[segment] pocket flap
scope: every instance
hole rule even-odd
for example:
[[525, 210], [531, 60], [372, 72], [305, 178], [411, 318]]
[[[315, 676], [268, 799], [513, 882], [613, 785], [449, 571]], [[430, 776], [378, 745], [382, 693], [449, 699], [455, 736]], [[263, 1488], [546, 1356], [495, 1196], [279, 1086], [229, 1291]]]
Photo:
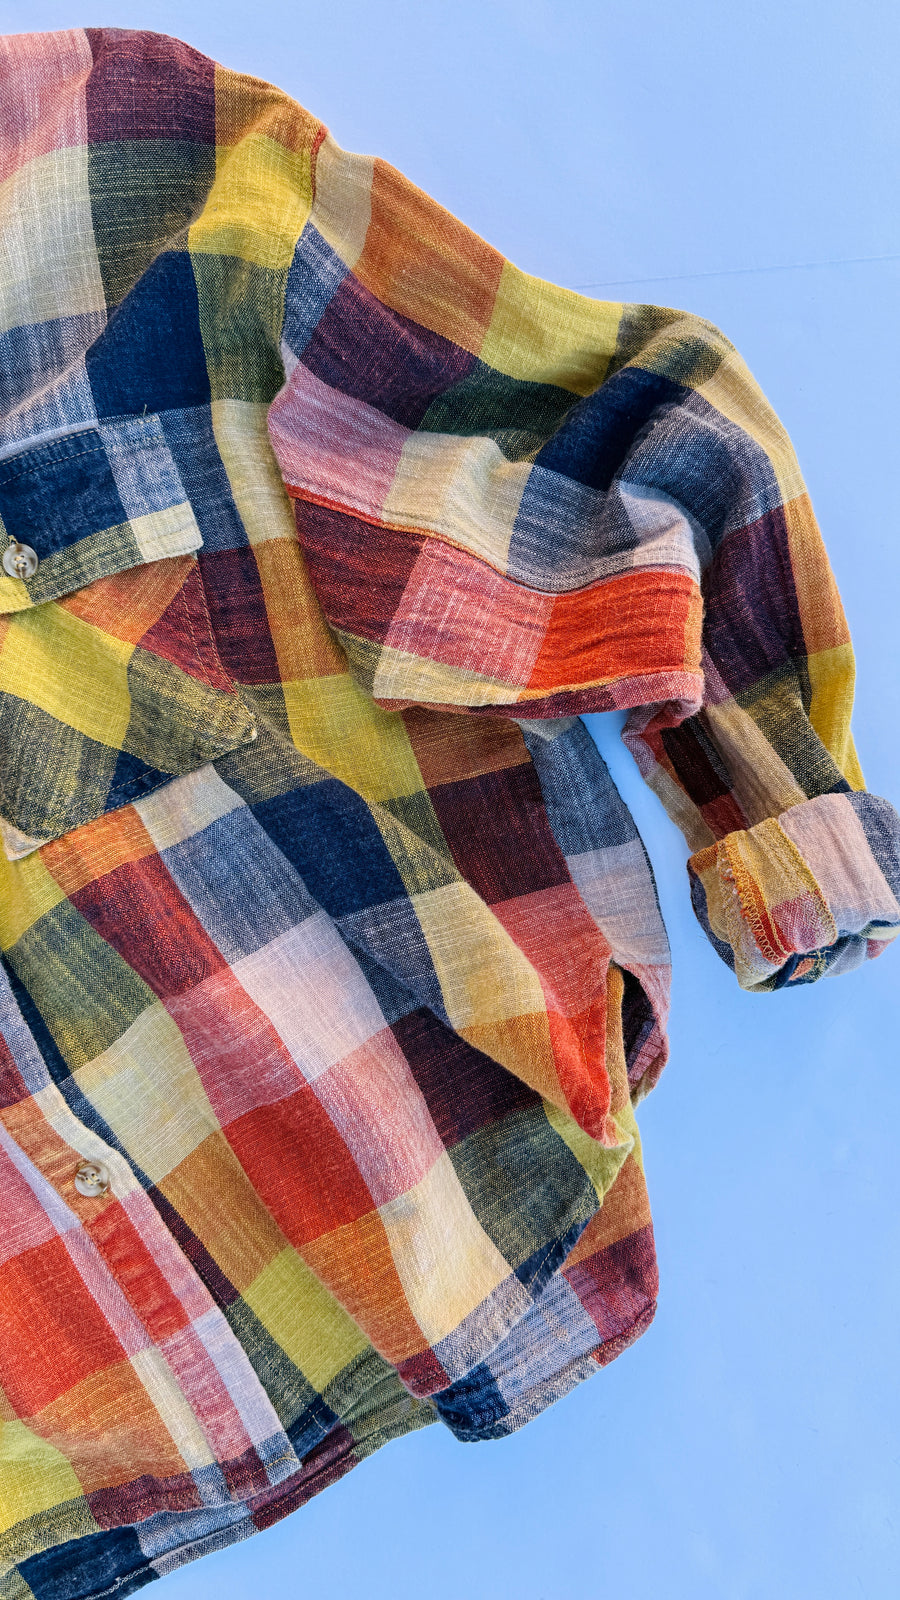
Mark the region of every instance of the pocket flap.
[[[180, 501], [113, 524], [105, 520], [114, 508], [109, 437], [97, 444], [101, 430], [93, 429], [45, 443], [0, 464], [0, 510], [6, 535], [33, 546], [40, 561], [32, 579], [6, 578], [0, 589], [0, 835], [7, 858], [14, 859], [254, 739], [254, 717], [225, 670], [217, 651], [196, 551], [203, 540], [179, 482]], [[175, 497], [177, 476], [164, 443], [153, 442], [158, 419], [121, 425], [117, 468], [124, 476], [117, 505], [148, 495], [138, 480], [160, 470], [153, 487], [157, 500]]]
[[0, 615], [20, 611], [67, 594], [99, 578], [147, 562], [200, 549], [203, 540], [157, 415], [113, 420], [62, 434], [44, 434], [27, 448], [0, 456], [0, 546], [11, 540], [31, 546], [39, 560], [33, 576], [26, 580], [10, 575], [0, 565]]

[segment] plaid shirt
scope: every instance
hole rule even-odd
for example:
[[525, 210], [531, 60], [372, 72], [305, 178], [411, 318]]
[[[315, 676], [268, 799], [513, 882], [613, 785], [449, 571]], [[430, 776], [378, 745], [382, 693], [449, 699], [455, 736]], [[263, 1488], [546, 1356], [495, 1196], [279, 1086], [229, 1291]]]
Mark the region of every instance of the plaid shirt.
[[2, 40], [0, 466], [0, 946], [0, 1600], [124, 1595], [190, 1559], [275, 1521], [391, 1438], [438, 1419], [467, 1441], [511, 1432], [621, 1351], [652, 1319], [657, 1277], [634, 1107], [664, 1064], [669, 954], [644, 847], [577, 713], [629, 707], [626, 743], [690, 843], [693, 904], [712, 942], [746, 988], [796, 986], [878, 954], [900, 923], [897, 815], [865, 790], [848, 729], [854, 664], [842, 610], [788, 440], [736, 352], [712, 325], [674, 310], [594, 302], [524, 275], [384, 163], [348, 154], [288, 96], [160, 36], [101, 28]]

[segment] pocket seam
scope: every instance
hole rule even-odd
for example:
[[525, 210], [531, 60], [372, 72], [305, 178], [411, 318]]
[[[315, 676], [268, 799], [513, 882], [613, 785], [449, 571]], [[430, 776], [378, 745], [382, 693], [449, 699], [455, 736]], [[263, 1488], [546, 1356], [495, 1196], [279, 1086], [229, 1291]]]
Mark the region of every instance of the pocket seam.
[[[42, 465], [36, 465], [23, 468], [16, 472], [5, 474], [0, 469], [0, 487], [19, 478], [36, 475], [44, 469]], [[73, 451], [63, 459], [67, 461], [83, 458], [91, 454], [105, 453], [105, 448], [102, 444], [83, 451]]]

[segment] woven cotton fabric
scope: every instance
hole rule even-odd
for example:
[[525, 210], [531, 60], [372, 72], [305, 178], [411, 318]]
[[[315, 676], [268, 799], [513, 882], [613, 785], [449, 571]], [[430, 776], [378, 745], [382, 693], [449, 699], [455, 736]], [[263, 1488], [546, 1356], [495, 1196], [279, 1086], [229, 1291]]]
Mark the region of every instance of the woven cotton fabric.
[[[320, 122], [281, 92], [157, 35], [99, 28], [0, 40], [0, 544], [34, 549], [33, 576], [0, 575], [0, 1600], [79, 1600], [130, 1593], [188, 1560], [268, 1526], [396, 1436], [437, 1421], [468, 1442], [509, 1434], [616, 1356], [651, 1322], [658, 1280], [634, 1108], [665, 1063], [670, 955], [645, 850], [578, 713], [627, 708], [626, 743], [690, 845], [689, 892], [712, 944], [747, 989], [793, 988], [878, 955], [900, 926], [900, 822], [889, 803], [867, 794], [849, 733], [854, 659], [840, 602], [789, 440], [735, 350], [708, 322], [670, 309], [594, 302], [523, 274], [383, 162], [343, 151]], [[105, 1193], [85, 1196], [74, 1180], [86, 1160], [108, 1175]]]

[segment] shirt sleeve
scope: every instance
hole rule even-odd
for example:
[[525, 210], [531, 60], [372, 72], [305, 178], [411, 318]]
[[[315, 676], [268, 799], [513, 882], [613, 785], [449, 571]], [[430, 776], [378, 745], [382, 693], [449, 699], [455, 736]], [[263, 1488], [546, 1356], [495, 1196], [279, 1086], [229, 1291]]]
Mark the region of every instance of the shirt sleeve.
[[710, 939], [746, 988], [767, 989], [807, 982], [878, 954], [900, 925], [900, 820], [889, 803], [867, 794], [849, 732], [855, 667], [844, 613], [789, 439], [732, 344], [704, 319], [666, 308], [594, 301], [524, 274], [387, 164], [345, 152], [326, 134], [316, 157], [313, 207], [288, 272], [282, 352], [287, 381], [269, 411], [269, 428], [320, 604], [359, 682], [386, 709], [420, 706], [528, 720], [628, 708], [625, 743], [689, 842], [693, 906]]

